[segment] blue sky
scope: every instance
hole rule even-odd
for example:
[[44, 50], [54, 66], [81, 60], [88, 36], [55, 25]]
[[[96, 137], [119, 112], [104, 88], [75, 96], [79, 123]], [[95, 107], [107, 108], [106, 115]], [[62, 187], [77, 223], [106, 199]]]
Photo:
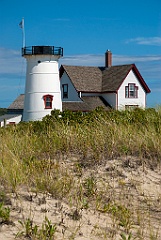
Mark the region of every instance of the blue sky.
[[132, 1], [122, 0], [101, 0], [97, 1], [93, 0], [61, 0], [57, 1], [53, 0], [40, 1], [36, 0], [0, 0], [0, 96], [0, 107], [8, 107], [11, 103], [19, 94], [24, 93], [26, 64], [25, 60], [21, 57], [22, 37], [22, 29], [18, 26], [23, 16], [25, 20], [25, 24], [26, 46], [39, 45], [50, 45], [64, 48], [64, 57], [60, 60], [60, 64], [84, 65], [95, 66], [104, 66], [104, 54], [107, 49], [111, 50], [113, 54], [113, 65], [135, 63], [141, 74], [152, 91], [147, 98], [147, 107], [154, 107], [161, 104], [161, 0], [138, 0]]

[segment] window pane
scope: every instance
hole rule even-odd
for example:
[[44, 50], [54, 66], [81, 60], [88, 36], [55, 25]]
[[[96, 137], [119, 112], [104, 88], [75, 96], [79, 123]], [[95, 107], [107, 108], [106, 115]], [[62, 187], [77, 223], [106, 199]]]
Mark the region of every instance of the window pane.
[[134, 97], [135, 95], [134, 91], [129, 91], [129, 93], [130, 97]]
[[133, 84], [129, 84], [129, 97], [135, 97], [135, 85]]
[[67, 85], [64, 85], [63, 88], [64, 92], [67, 92]]
[[63, 87], [63, 98], [68, 98], [68, 84], [64, 84]]
[[46, 102], [46, 106], [49, 107], [47, 106], [51, 106], [51, 102]]
[[134, 91], [134, 87], [135, 89], [134, 84], [130, 84], [129, 86], [129, 90], [132, 91]]
[[125, 97], [128, 98], [128, 86], [126, 86], [125, 89]]

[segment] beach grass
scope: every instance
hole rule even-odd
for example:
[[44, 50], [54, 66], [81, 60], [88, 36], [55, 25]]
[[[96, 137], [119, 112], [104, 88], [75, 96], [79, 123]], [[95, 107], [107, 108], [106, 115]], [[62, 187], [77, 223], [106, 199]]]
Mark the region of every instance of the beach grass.
[[[159, 239], [158, 231], [153, 228], [152, 221], [152, 209], [154, 204], [154, 200], [144, 194], [144, 190], [137, 186], [132, 174], [128, 181], [124, 176], [124, 169], [136, 170], [140, 167], [144, 176], [146, 173], [147, 169], [160, 171], [161, 147], [161, 107], [154, 109], [135, 109], [132, 111], [115, 111], [113, 110], [106, 112], [101, 107], [89, 113], [73, 113], [69, 111], [60, 112], [56, 110], [46, 117], [40, 122], [38, 121], [9, 126], [0, 129], [0, 184], [4, 194], [12, 193], [18, 196], [20, 191], [24, 188], [31, 193], [50, 195], [53, 199], [68, 202], [69, 206], [76, 208], [68, 215], [74, 221], [81, 221], [82, 215], [82, 209], [95, 211], [98, 213], [110, 216], [110, 226], [111, 230], [107, 232], [99, 227], [95, 227], [91, 232], [99, 239]], [[109, 162], [112, 163], [101, 176], [97, 177], [97, 171], [100, 167], [108, 165]], [[129, 188], [134, 190], [135, 194], [139, 192], [139, 199], [131, 195]], [[51, 239], [56, 239], [54, 237], [57, 227], [51, 224], [54, 229], [53, 234]], [[119, 161], [121, 169], [114, 163], [118, 159], [123, 159]], [[21, 221], [23, 227], [28, 220]], [[156, 201], [159, 207], [160, 195]], [[46, 218], [47, 223], [50, 228], [50, 220]], [[77, 231], [70, 234], [76, 237]], [[45, 227], [45, 222], [42, 222], [41, 228]], [[1, 208], [5, 214], [5, 209], [2, 204]], [[43, 232], [39, 227], [39, 234]], [[137, 224], [137, 230], [133, 229]], [[146, 228], [145, 225], [145, 215], [146, 217]]]

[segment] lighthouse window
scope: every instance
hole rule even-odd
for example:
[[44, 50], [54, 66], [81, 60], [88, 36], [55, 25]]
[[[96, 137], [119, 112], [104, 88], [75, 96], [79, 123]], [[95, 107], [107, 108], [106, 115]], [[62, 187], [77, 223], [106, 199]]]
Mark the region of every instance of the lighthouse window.
[[68, 98], [68, 84], [64, 84], [62, 85], [63, 91], [63, 98]]
[[44, 101], [45, 109], [52, 109], [52, 105], [53, 97], [52, 95], [47, 95], [43, 96]]

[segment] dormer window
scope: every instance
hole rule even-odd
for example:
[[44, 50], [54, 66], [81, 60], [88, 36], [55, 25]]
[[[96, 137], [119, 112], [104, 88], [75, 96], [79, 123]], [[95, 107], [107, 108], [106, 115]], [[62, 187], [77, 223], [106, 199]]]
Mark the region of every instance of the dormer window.
[[137, 86], [133, 83], [129, 83], [128, 86], [125, 86], [125, 98], [138, 98], [138, 86]]
[[62, 85], [63, 91], [63, 98], [68, 98], [68, 84], [64, 84]]
[[46, 109], [52, 109], [52, 106], [53, 96], [48, 94], [49, 95], [44, 95], [43, 97], [45, 108]]

